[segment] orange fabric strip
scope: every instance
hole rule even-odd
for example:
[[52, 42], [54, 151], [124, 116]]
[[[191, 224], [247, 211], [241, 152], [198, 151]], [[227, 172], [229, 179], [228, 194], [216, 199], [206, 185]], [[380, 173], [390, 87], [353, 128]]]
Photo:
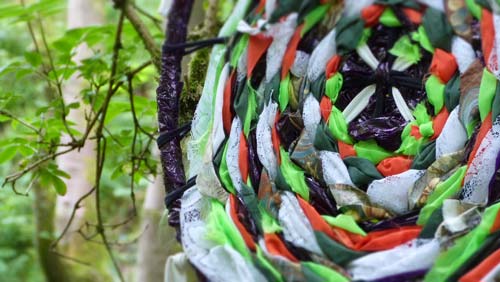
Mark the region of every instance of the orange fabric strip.
[[486, 9], [482, 9], [482, 15], [480, 23], [481, 34], [482, 48], [484, 56], [484, 60], [487, 62], [489, 60], [494, 44], [495, 32], [492, 13]]
[[430, 68], [430, 72], [438, 77], [443, 83], [447, 83], [455, 73], [457, 71], [458, 67], [457, 63], [453, 54], [447, 52], [441, 49], [436, 48], [431, 64]]
[[248, 147], [247, 142], [243, 132], [242, 132], [240, 136], [239, 153], [238, 163], [242, 178], [244, 183], [247, 183], [249, 171], [249, 166]]
[[418, 140], [418, 139], [422, 138], [422, 135], [421, 135], [419, 127], [416, 125], [412, 125], [411, 128], [410, 135], [414, 137]]
[[224, 88], [223, 107], [222, 112], [223, 120], [223, 124], [226, 135], [229, 135], [231, 130], [232, 119], [233, 117], [231, 112], [232, 96], [231, 98], [232, 87], [233, 79], [234, 81], [236, 70], [235, 72], [234, 69], [229, 78], [226, 82], [225, 89]]
[[290, 253], [284, 244], [281, 240], [276, 234], [272, 233], [265, 233], [264, 236], [264, 240], [267, 250], [270, 254], [284, 257], [293, 262], [299, 262], [299, 261], [294, 255]]
[[245, 242], [245, 243], [250, 250], [254, 251], [256, 250], [256, 246], [251, 235], [240, 221], [236, 213], [238, 204], [237, 200], [233, 194], [229, 194], [230, 206], [230, 214], [231, 218], [242, 236]]
[[327, 79], [334, 75], [337, 71], [339, 67], [341, 61], [341, 57], [338, 55], [334, 55], [329, 61], [327, 64], [325, 74], [326, 72], [326, 75]]
[[433, 127], [434, 133], [430, 140], [432, 140], [436, 139], [441, 133], [447, 120], [449, 116], [449, 113], [446, 107], [443, 107], [439, 113], [434, 117], [433, 122]]
[[298, 201], [304, 213], [310, 222], [313, 229], [313, 230], [322, 232], [328, 235], [329, 237], [334, 238], [336, 237], [331, 227], [330, 226], [313, 207], [299, 196], [297, 196]]
[[338, 145], [339, 153], [342, 159], [353, 156], [357, 156], [357, 154], [353, 146], [353, 145], [348, 144], [338, 140]]
[[417, 226], [405, 226], [398, 228], [390, 229], [379, 231], [370, 232], [366, 237], [362, 237], [362, 241], [356, 243], [355, 249], [363, 251], [376, 251], [387, 250], [395, 247], [410, 241], [418, 237], [423, 227]]
[[422, 23], [422, 13], [416, 10], [409, 8], [404, 8], [402, 9], [405, 14], [412, 23], [419, 25]]
[[377, 170], [385, 177], [398, 174], [406, 171], [409, 170], [412, 164], [412, 159], [411, 159], [407, 157], [399, 156], [395, 156], [397, 157], [390, 157], [383, 160], [377, 165]]
[[478, 265], [463, 276], [459, 279], [459, 282], [477, 282], [482, 281], [482, 278], [486, 275], [498, 265], [500, 261], [500, 249], [498, 249], [484, 260]]
[[321, 115], [324, 121], [327, 122], [329, 118], [331, 112], [332, 106], [331, 100], [326, 96], [323, 96], [321, 101], [320, 104]]
[[273, 37], [267, 37], [262, 34], [257, 34], [259, 35], [250, 36], [248, 50], [247, 76], [251, 78], [253, 70], [261, 57], [266, 51], [273, 41]]
[[296, 54], [296, 51], [301, 38], [301, 32], [304, 25], [305, 24], [301, 24], [296, 30], [289, 43], [286, 51], [283, 58], [281, 73], [281, 79], [284, 79], [288, 73], [294, 62]]
[[386, 8], [382, 5], [376, 4], [363, 8], [361, 12], [361, 18], [365, 21], [365, 25], [366, 27], [370, 27], [375, 25], [378, 24], [380, 16], [381, 16], [385, 9]]

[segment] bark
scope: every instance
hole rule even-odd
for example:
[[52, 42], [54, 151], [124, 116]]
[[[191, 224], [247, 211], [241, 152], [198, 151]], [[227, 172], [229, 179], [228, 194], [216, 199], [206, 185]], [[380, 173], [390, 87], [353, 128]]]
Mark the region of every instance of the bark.
[[63, 264], [60, 257], [50, 249], [53, 238], [54, 230], [54, 206], [56, 198], [54, 190], [50, 187], [34, 187], [33, 191], [34, 199], [33, 210], [35, 221], [35, 231], [34, 240], [35, 246], [39, 259], [41, 267], [48, 282], [61, 282], [72, 281], [68, 278], [67, 269]]
[[[157, 89], [158, 117], [159, 128], [160, 132], [166, 132], [174, 130], [178, 127], [179, 108], [179, 100], [183, 85], [181, 78], [182, 49], [169, 49], [164, 45], [162, 56], [162, 67], [159, 85]], [[184, 168], [182, 164], [182, 154], [180, 146], [180, 140], [175, 139], [164, 146], [161, 150], [161, 160], [164, 176], [164, 182], [167, 192], [180, 187], [185, 184], [185, 177]], [[186, 42], [187, 32], [187, 28], [193, 3], [193, 0], [174, 0], [168, 18], [168, 22], [166, 32], [166, 44], [174, 44]]]

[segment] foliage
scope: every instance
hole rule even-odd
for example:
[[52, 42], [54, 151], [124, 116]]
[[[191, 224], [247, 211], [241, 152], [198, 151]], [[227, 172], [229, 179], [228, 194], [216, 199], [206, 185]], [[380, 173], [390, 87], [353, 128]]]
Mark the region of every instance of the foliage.
[[[13, 281], [43, 281], [33, 248], [32, 235], [35, 231], [31, 213], [31, 188], [52, 189], [62, 196], [73, 187], [67, 187], [64, 180], [72, 177], [57, 165], [57, 156], [78, 150], [91, 140], [97, 142], [94, 173], [97, 220], [87, 235], [98, 234], [97, 238], [107, 246], [124, 245], [136, 238], [140, 232], [135, 224], [113, 228], [105, 228], [107, 223], [126, 222], [137, 214], [136, 201], [142, 200], [142, 190], [155, 177], [158, 160], [152, 153], [156, 131], [156, 103], [154, 97], [157, 75], [150, 51], [142, 43], [145, 37], [138, 32], [136, 24], [140, 24], [150, 34], [150, 46], [160, 47], [163, 35], [160, 25], [161, 21], [148, 14], [152, 1], [136, 1], [131, 9], [137, 13], [140, 22], [133, 22], [124, 12], [124, 6], [117, 5], [114, 9], [112, 1], [106, 2], [107, 25], [65, 30], [65, 17], [66, 1], [60, 0], [15, 1], [7, 0], [0, 3], [0, 24], [3, 28], [0, 32], [0, 137], [0, 180], [3, 185], [0, 197], [0, 277], [12, 277]], [[64, 90], [76, 75], [85, 81], [78, 102], [68, 102], [63, 99]], [[72, 57], [82, 43], [90, 48], [92, 55], [78, 63]], [[114, 263], [128, 263], [127, 248], [119, 248], [121, 252], [116, 259], [110, 246], [108, 250]], [[85, 113], [83, 128], [78, 126], [76, 121], [70, 118], [70, 112], [82, 109]], [[119, 228], [128, 228], [125, 234], [119, 234]], [[46, 234], [54, 239], [61, 234]], [[122, 276], [116, 264], [117, 276]]]

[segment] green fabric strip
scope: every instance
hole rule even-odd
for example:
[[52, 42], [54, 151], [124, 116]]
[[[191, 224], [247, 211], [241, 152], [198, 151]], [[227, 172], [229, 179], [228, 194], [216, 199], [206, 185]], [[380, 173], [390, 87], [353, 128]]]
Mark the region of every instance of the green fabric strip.
[[428, 37], [430, 42], [434, 48], [439, 48], [449, 52], [451, 51], [451, 43], [453, 34], [453, 30], [446, 17], [446, 15], [438, 10], [428, 6], [422, 20], [422, 24]]
[[411, 156], [417, 155], [419, 151], [422, 146], [427, 140], [427, 138], [423, 137], [419, 139], [417, 139], [413, 136], [410, 135], [403, 138], [401, 146], [400, 146], [396, 152], [397, 154], [401, 154]]
[[348, 144], [352, 144], [354, 142], [353, 141], [348, 132], [348, 126], [346, 122], [342, 113], [337, 107], [333, 106], [330, 114], [328, 122], [328, 126], [334, 138], [335, 138], [344, 142]]
[[446, 180], [438, 184], [435, 189], [430, 195], [425, 206], [421, 209], [417, 223], [419, 225], [425, 225], [431, 215], [436, 209], [440, 208], [445, 200], [454, 196], [461, 190], [462, 180], [464, 177], [468, 166], [462, 166]]
[[384, 149], [377, 144], [375, 140], [369, 140], [367, 141], [359, 141], [358, 143], [354, 144], [354, 148], [356, 152], [358, 157], [364, 158], [370, 161], [375, 164], [377, 164], [384, 159], [392, 156], [394, 154]]
[[458, 269], [464, 263], [481, 247], [484, 241], [490, 233], [490, 230], [498, 215], [500, 208], [500, 202], [487, 208], [479, 225], [466, 235], [458, 239], [453, 246], [439, 255], [433, 266], [425, 277], [425, 282], [444, 281]]
[[434, 53], [434, 48], [431, 43], [423, 26], [419, 26], [419, 27], [416, 32], [411, 33], [412, 40], [419, 42], [423, 49], [424, 49], [431, 53]]
[[364, 236], [366, 236], [367, 235], [365, 231], [360, 227], [358, 225], [353, 217], [348, 215], [342, 214], [340, 214], [335, 217], [326, 215], [322, 216], [329, 225], [338, 227], [348, 231], [352, 233], [357, 234]]
[[433, 123], [434, 122], [430, 121], [425, 123], [424, 123], [419, 126], [419, 131], [422, 136], [427, 137], [431, 137], [433, 134], [434, 136]]
[[449, 113], [459, 104], [460, 96], [460, 75], [457, 73], [450, 79], [446, 85], [445, 90], [445, 105]]
[[332, 269], [322, 265], [310, 262], [301, 262], [302, 269], [307, 282], [348, 282], [349, 280], [345, 277]]
[[325, 255], [333, 262], [341, 266], [345, 266], [352, 261], [366, 254], [366, 253], [362, 252], [358, 252], [350, 249], [339, 243], [333, 240], [324, 233], [318, 231], [314, 231], [315, 236], [319, 246]]
[[479, 20], [481, 19], [481, 13], [482, 15], [481, 7], [474, 1], [476, 0], [465, 0], [466, 4], [468, 9], [475, 18]]
[[304, 24], [303, 28], [301, 32], [301, 37], [305, 34], [324, 17], [327, 12], [331, 6], [330, 4], [324, 4], [326, 5], [322, 5], [318, 6], [310, 12], [304, 17]]
[[[424, 103], [422, 102], [423, 103], [419, 103], [415, 108], [413, 112], [413, 115], [416, 119], [417, 124], [419, 125], [427, 122], [432, 121], [432, 117], [428, 114], [427, 109]], [[411, 129], [412, 128], [408, 129], [411, 130]]]
[[236, 68], [238, 64], [239, 60], [245, 49], [248, 45], [249, 40], [249, 36], [245, 33], [239, 40], [232, 50], [230, 64], [232, 67]]
[[219, 175], [222, 183], [225, 188], [232, 194], [236, 194], [236, 191], [233, 184], [229, 174], [227, 162], [226, 158], [228, 149], [227, 141], [224, 147], [224, 148], [220, 166], [219, 169]]
[[281, 168], [283, 175], [293, 191], [301, 196], [304, 200], [309, 201], [309, 189], [304, 177], [304, 172], [296, 165], [291, 161], [287, 151], [280, 147], [281, 164]]
[[210, 199], [210, 210], [208, 214], [206, 219], [206, 223], [207, 233], [206, 232], [207, 239], [217, 243], [221, 245], [228, 244], [242, 255], [245, 259], [250, 260], [251, 256], [249, 251], [246, 246], [244, 241], [238, 230], [234, 224], [229, 218], [225, 211], [224, 206], [215, 199]]
[[336, 73], [326, 81], [325, 90], [325, 94], [329, 97], [333, 104], [335, 103], [338, 97], [338, 95], [342, 87], [343, 83], [343, 78], [342, 73], [338, 72]]
[[407, 61], [412, 63], [413, 64], [414, 64], [420, 61], [421, 57], [419, 46], [411, 42], [409, 36], [405, 35], [399, 39], [389, 51], [392, 55], [403, 58]]
[[247, 86], [249, 89], [248, 93], [247, 108], [243, 122], [243, 131], [245, 136], [248, 136], [249, 133], [251, 128], [252, 121], [256, 118], [257, 102], [257, 96], [256, 92], [252, 87], [250, 84], [250, 80], [248, 80]]
[[388, 27], [398, 27], [402, 26], [401, 22], [399, 20], [392, 9], [389, 7], [387, 7], [382, 14], [379, 19], [379, 22], [384, 25]]
[[481, 121], [485, 121], [484, 120], [491, 110], [493, 101], [496, 91], [497, 82], [496, 77], [485, 68], [484, 69], [480, 87], [478, 99], [478, 104], [481, 120]]
[[278, 98], [280, 110], [282, 113], [287, 107], [289, 102], [290, 96], [289, 98], [290, 92], [291, 91], [293, 91], [293, 87], [290, 81], [290, 74], [286, 74], [288, 75], [280, 82], [279, 91], [279, 98]]
[[427, 95], [429, 101], [434, 107], [434, 114], [437, 115], [440, 111], [444, 105], [444, 97], [445, 85], [441, 83], [441, 82], [437, 76], [433, 75], [431, 75], [427, 80], [425, 84], [425, 87]]
[[380, 173], [376, 168], [373, 163], [366, 159], [357, 157], [348, 157], [343, 160], [347, 167], [349, 175], [353, 183], [359, 188], [363, 189], [367, 188], [369, 184], [373, 181], [378, 179], [382, 179], [384, 177]]

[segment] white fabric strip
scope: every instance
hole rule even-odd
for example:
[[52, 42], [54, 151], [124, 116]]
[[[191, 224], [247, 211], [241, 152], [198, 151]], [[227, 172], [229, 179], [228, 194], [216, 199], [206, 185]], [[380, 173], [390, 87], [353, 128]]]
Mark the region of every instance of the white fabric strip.
[[481, 143], [474, 158], [471, 163], [465, 176], [462, 194], [464, 202], [473, 204], [484, 205], [487, 203], [489, 190], [489, 184], [495, 172], [496, 159], [500, 151], [500, 115], [495, 121]]
[[321, 120], [321, 111], [320, 104], [312, 94], [308, 94], [304, 102], [303, 110], [302, 115], [304, 125], [306, 132], [311, 140], [314, 140], [318, 124]]
[[286, 191], [281, 194], [281, 200], [282, 200], [278, 214], [278, 217], [280, 224], [283, 228], [283, 234], [286, 240], [297, 246], [322, 256], [323, 254], [317, 242], [311, 225], [300, 206], [295, 195], [290, 192]]
[[232, 124], [231, 131], [228, 141], [228, 147], [227, 151], [226, 160], [230, 177], [236, 190], [237, 191], [241, 191], [242, 187], [243, 180], [241, 174], [239, 166], [239, 154], [240, 138], [242, 130], [240, 121], [239, 117], [235, 117]]
[[297, 13], [289, 14], [283, 22], [279, 22], [270, 26], [269, 30], [266, 34], [273, 37], [273, 41], [267, 51], [266, 58], [266, 70], [265, 81], [270, 82], [271, 80], [281, 68], [282, 63], [284, 55], [287, 49], [287, 46], [295, 31], [297, 24]]
[[450, 114], [445, 124], [441, 133], [436, 140], [436, 159], [438, 159], [442, 156], [448, 154], [455, 153], [463, 148], [467, 140], [467, 133], [463, 125], [460, 120], [458, 115], [459, 111], [459, 106], [457, 106]]
[[415, 240], [408, 243], [404, 244], [389, 250], [377, 252], [364, 256], [351, 262], [347, 267], [352, 276], [353, 280], [358, 281], [371, 281], [393, 275], [430, 268], [439, 254], [439, 243], [435, 240]]
[[277, 160], [275, 154], [273, 150], [272, 139], [272, 126], [274, 126], [274, 121], [276, 114], [278, 105], [270, 100], [268, 105], [264, 107], [263, 111], [260, 115], [258, 120], [256, 132], [257, 150], [258, 157], [262, 164], [266, 169], [269, 175], [270, 179], [274, 179], [277, 175]]
[[229, 65], [227, 62], [220, 75], [216, 93], [213, 121], [212, 132], [212, 152], [216, 153], [221, 144], [224, 140], [225, 136], [223, 124], [223, 119], [222, 112], [224, 97], [224, 91], [225, 87], [229, 74]]
[[349, 123], [353, 120], [365, 109], [368, 104], [371, 97], [375, 92], [376, 88], [375, 83], [366, 87], [357, 95], [352, 100], [343, 111], [343, 115], [347, 123]]
[[351, 179], [346, 166], [338, 153], [334, 152], [326, 151], [320, 151], [319, 154], [322, 162], [324, 182], [328, 185], [343, 184], [347, 185], [354, 186]]
[[410, 122], [415, 120], [414, 118], [411, 110], [406, 103], [400, 92], [397, 88], [393, 87], [392, 88], [392, 95], [396, 105], [399, 111], [405, 120], [405, 121]]
[[362, 45], [358, 47], [357, 47], [356, 51], [363, 61], [375, 71], [377, 68], [379, 64], [379, 62], [378, 60], [371, 51], [367, 44], [366, 43]]
[[367, 190], [367, 194], [371, 202], [379, 205], [397, 214], [403, 214], [409, 210], [408, 193], [418, 179], [424, 174], [425, 170], [415, 170], [411, 169], [399, 174], [386, 177], [382, 179], [373, 181], [369, 186]]
[[333, 28], [321, 41], [312, 53], [308, 64], [307, 77], [311, 82], [316, 80], [319, 76], [325, 72], [326, 66], [330, 58], [336, 54], [336, 42], [335, 38], [336, 36], [336, 32]]
[[454, 36], [452, 42], [452, 52], [455, 58], [460, 58], [456, 60], [457, 62], [460, 73], [464, 73], [469, 67], [476, 59], [475, 53], [472, 46], [465, 40], [458, 36]]

